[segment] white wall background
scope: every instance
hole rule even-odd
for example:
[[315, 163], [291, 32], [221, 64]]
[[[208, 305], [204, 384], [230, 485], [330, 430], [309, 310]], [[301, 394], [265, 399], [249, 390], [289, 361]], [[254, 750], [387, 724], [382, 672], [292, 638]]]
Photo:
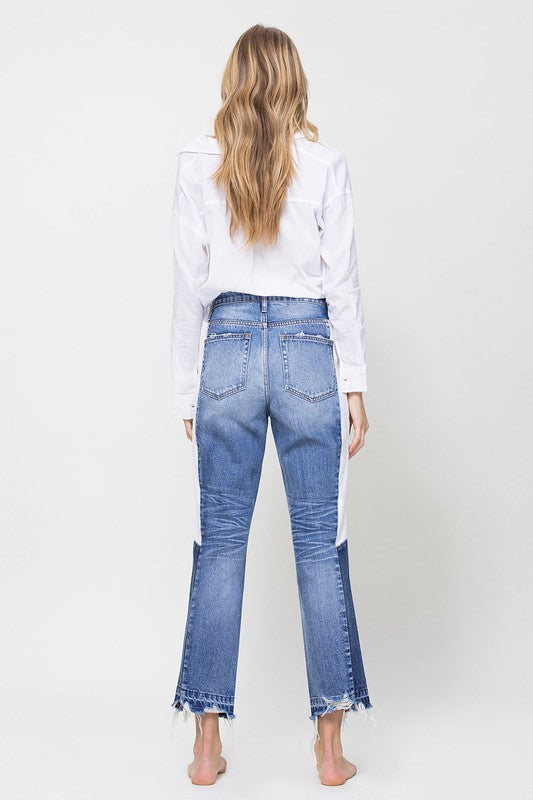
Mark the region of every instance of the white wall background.
[[[198, 133], [211, 131], [224, 63], [237, 36], [254, 22], [277, 25], [294, 37], [310, 81], [310, 115], [323, 137], [347, 152], [355, 191], [360, 270], [367, 318], [371, 428], [365, 449], [351, 464], [349, 513], [352, 580], [377, 730], [354, 719], [345, 728], [346, 747], [361, 773], [341, 791], [362, 798], [410, 798], [529, 796], [525, 759], [531, 706], [531, 574], [531, 292], [531, 107], [525, 99], [531, 76], [532, 7], [526, 0], [363, 2], [179, 2], [5, 0], [1, 32], [2, 122], [1, 172], [2, 490], [2, 740], [6, 798], [167, 798], [196, 796], [184, 773], [194, 730], [179, 723], [172, 743], [169, 731], [192, 559], [190, 444], [171, 416], [168, 346], [171, 298], [170, 208], [178, 147]], [[322, 797], [310, 752], [310, 724], [289, 521], [271, 434], [249, 546], [234, 743], [223, 728], [230, 768], [215, 790], [219, 798]]]

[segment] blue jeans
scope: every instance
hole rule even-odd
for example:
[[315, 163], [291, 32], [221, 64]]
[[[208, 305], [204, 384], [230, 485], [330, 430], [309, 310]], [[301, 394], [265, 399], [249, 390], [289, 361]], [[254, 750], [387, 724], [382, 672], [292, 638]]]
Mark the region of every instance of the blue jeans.
[[296, 565], [311, 714], [310, 719], [336, 709], [370, 708], [350, 583], [345, 513], [349, 430], [347, 397], [338, 390], [338, 365], [329, 326], [326, 300], [223, 292], [211, 304], [199, 383], [193, 434], [198, 520], [193, 547], [193, 562], [186, 627], [174, 707], [200, 714], [208, 710], [233, 719], [247, 541], [261, 473], [268, 423], [270, 418], [289, 508]]

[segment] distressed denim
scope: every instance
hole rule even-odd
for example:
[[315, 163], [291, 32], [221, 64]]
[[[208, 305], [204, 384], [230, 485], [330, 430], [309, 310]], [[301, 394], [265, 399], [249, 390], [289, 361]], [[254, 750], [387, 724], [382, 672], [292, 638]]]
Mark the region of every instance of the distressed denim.
[[339, 708], [353, 710], [371, 708], [365, 675], [350, 583], [345, 511], [349, 431], [347, 397], [338, 388], [338, 361], [330, 334], [326, 300], [223, 292], [211, 304], [199, 378], [193, 433], [197, 517], [187, 618], [174, 708], [200, 714], [210, 710], [233, 719], [247, 542], [259, 484], [269, 417], [283, 476], [292, 529], [311, 713], [310, 719]]

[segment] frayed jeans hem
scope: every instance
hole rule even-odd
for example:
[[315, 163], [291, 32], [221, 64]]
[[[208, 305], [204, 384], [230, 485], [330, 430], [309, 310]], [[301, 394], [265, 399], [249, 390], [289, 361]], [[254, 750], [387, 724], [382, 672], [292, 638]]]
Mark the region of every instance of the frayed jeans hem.
[[217, 713], [222, 717], [229, 719], [235, 719], [234, 708], [234, 699], [230, 696], [218, 695], [206, 692], [191, 690], [178, 690], [172, 705], [177, 711], [182, 711], [200, 715], [207, 713]]
[[342, 695], [336, 695], [329, 697], [324, 696], [313, 698], [311, 704], [311, 714], [309, 718], [312, 721], [319, 716], [339, 710], [359, 712], [365, 715], [367, 711], [373, 707], [368, 695], [356, 697], [352, 694], [345, 693]]

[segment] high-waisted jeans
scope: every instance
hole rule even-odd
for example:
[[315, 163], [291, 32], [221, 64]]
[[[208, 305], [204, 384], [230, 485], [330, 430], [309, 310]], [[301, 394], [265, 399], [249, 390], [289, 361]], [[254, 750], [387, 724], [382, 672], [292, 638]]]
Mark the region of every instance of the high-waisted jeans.
[[208, 710], [230, 719], [234, 717], [234, 701], [248, 535], [258, 489], [269, 417], [281, 467], [291, 521], [312, 719], [335, 709], [371, 709], [363, 665], [350, 582], [345, 512], [348, 457], [349, 425], [347, 397], [338, 390], [338, 363], [330, 334], [326, 300], [223, 292], [211, 304], [198, 389], [193, 435], [197, 515], [188, 611], [174, 708], [200, 714]]

